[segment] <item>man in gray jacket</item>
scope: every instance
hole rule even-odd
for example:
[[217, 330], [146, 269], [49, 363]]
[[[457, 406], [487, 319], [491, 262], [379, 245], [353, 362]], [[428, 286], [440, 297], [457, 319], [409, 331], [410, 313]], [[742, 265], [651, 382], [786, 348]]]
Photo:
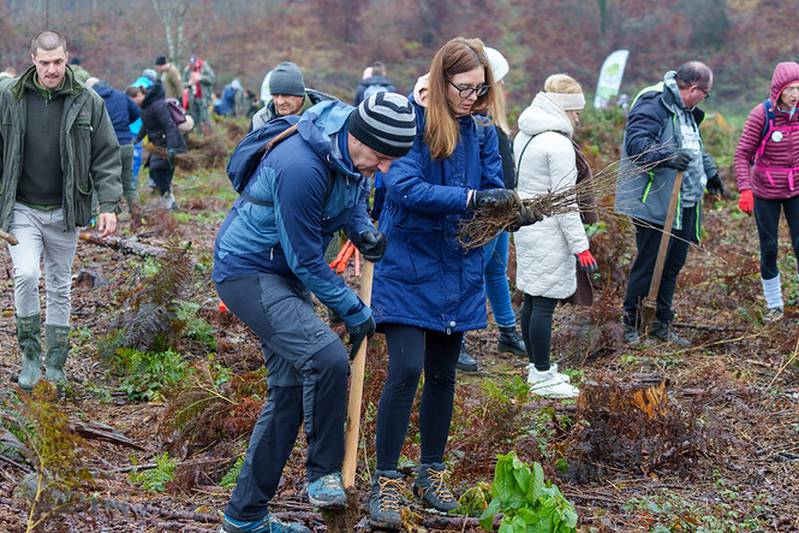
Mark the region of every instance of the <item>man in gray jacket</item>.
[[652, 170], [626, 179], [624, 171], [617, 185], [615, 210], [632, 218], [636, 228], [637, 256], [632, 267], [624, 303], [624, 336], [628, 343], [638, 343], [639, 310], [642, 300], [648, 295], [674, 181], [679, 171], [684, 171], [673, 228], [669, 228], [673, 235], [668, 249], [658, 295], [656, 315], [650, 333], [656, 338], [686, 346], [691, 342], [677, 335], [671, 327], [673, 318], [672, 303], [677, 277], [685, 262], [690, 243], [698, 243], [701, 236], [701, 209], [706, 185], [711, 192], [722, 190], [714, 160], [704, 150], [699, 128], [705, 113], [696, 107], [710, 94], [714, 79], [711, 69], [699, 61], [684, 63], [677, 71], [667, 72], [663, 81], [641, 91], [634, 101], [625, 129], [622, 159], [630, 158], [643, 165], [658, 165]]
[[22, 356], [22, 368], [17, 382], [25, 389], [31, 389], [41, 378], [40, 315], [38, 285], [40, 274], [40, 260], [44, 257], [46, 294], [46, 378], [60, 385], [66, 380], [63, 369], [69, 349], [71, 268], [76, 249], [79, 227], [87, 225], [91, 219], [92, 193], [96, 193], [100, 213], [97, 218], [97, 227], [102, 236], [111, 234], [116, 228], [116, 211], [122, 190], [119, 146], [103, 99], [76, 79], [68, 62], [67, 44], [65, 38], [53, 31], [42, 31], [31, 40], [31, 57], [33, 65], [18, 77], [0, 82], [0, 228], [16, 236], [20, 243], [9, 248], [14, 270], [15, 304], [18, 342]]

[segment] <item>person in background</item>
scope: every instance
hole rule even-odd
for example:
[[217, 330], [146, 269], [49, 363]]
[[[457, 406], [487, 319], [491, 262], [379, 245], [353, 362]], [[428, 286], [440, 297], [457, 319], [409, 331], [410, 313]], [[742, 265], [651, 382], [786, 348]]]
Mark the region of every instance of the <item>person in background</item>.
[[128, 210], [132, 212], [139, 207], [140, 199], [137, 191], [133, 184], [133, 174], [132, 170], [133, 158], [133, 135], [130, 129], [131, 124], [140, 119], [140, 113], [138, 105], [126, 94], [112, 87], [108, 83], [91, 76], [86, 82], [86, 86], [94, 90], [104, 101], [120, 147], [121, 176], [123, 195], [126, 200]]
[[156, 148], [150, 155], [148, 164], [151, 177], [160, 195], [161, 208], [168, 210], [173, 210], [178, 208], [171, 186], [175, 168], [174, 163], [174, 157], [179, 153], [186, 151], [186, 145], [183, 137], [168, 110], [163, 87], [160, 82], [156, 82], [146, 92], [140, 103], [141, 111], [142, 127], [137, 136], [137, 142], [142, 140], [145, 134]]
[[19, 77], [0, 80], [0, 142], [4, 156], [0, 161], [1, 188], [0, 193], [0, 228], [15, 235], [20, 243], [7, 246], [13, 266], [14, 302], [17, 326], [17, 339], [22, 360], [18, 383], [25, 390], [31, 390], [41, 378], [41, 323], [39, 289], [40, 263], [44, 261], [46, 297], [45, 337], [45, 378], [60, 388], [67, 382], [64, 367], [70, 348], [69, 338], [71, 309], [72, 265], [77, 246], [78, 228], [88, 225], [92, 215], [93, 192], [99, 204], [97, 229], [102, 237], [112, 234], [116, 227], [116, 212], [121, 193], [119, 145], [103, 99], [76, 79], [68, 60], [69, 56], [66, 39], [55, 31], [45, 30], [36, 34], [30, 42], [31, 65]]
[[81, 66], [81, 59], [78, 57], [73, 57], [70, 61], [70, 66], [74, 74], [75, 79], [84, 84], [91, 76], [89, 72]]
[[188, 91], [187, 105], [185, 108], [194, 121], [195, 126], [199, 128], [204, 135], [210, 134], [210, 108], [213, 96], [213, 87], [216, 80], [216, 76], [210, 65], [204, 60], [193, 54], [183, 72], [182, 78], [184, 90]]
[[[515, 235], [517, 262], [516, 286], [525, 293], [522, 314], [522, 330], [529, 360], [527, 380], [533, 393], [543, 397], [572, 398], [578, 395], [578, 389], [571, 385], [569, 376], [558, 371], [558, 366], [550, 361], [551, 337], [553, 313], [559, 301], [572, 297], [578, 289], [577, 267], [592, 272], [598, 267], [591, 253], [581, 214], [576, 210], [545, 218], [536, 224], [521, 228]], [[529, 107], [522, 112], [518, 120], [519, 132], [513, 141], [519, 175], [518, 192], [522, 199], [570, 188], [583, 179], [590, 179], [590, 169], [581, 150], [573, 139], [585, 101], [581, 86], [570, 75], [556, 74], [546, 79], [544, 91], [537, 94]]]
[[5, 71], [0, 72], [0, 80], [4, 79], [5, 78], [13, 78], [17, 76], [16, 69], [13, 67], [9, 67], [4, 70]]
[[231, 116], [235, 117], [244, 116], [245, 112], [245, 106], [244, 91], [238, 78], [236, 78], [229, 84], [224, 87], [221, 97], [218, 101], [218, 114], [222, 116]]
[[167, 60], [166, 56], [159, 56], [155, 58], [154, 65], [159, 76], [159, 80], [163, 84], [166, 98], [172, 98], [181, 101], [183, 97], [183, 84], [181, 79], [181, 75], [177, 67]]
[[723, 190], [717, 167], [712, 157], [705, 151], [699, 127], [705, 115], [697, 106], [709, 96], [714, 82], [713, 71], [704, 63], [691, 61], [665, 74], [663, 81], [642, 90], [632, 104], [625, 129], [622, 160], [633, 158], [641, 164], [657, 165], [654, 169], [629, 177], [622, 171], [617, 183], [615, 201], [616, 212], [631, 217], [636, 229], [637, 254], [632, 266], [625, 296], [623, 321], [625, 342], [634, 345], [639, 343], [640, 307], [649, 292], [674, 183], [678, 172], [683, 172], [677, 211], [672, 228], [668, 228], [672, 233], [664, 264], [658, 295], [655, 318], [648, 333], [656, 339], [685, 347], [691, 344], [690, 340], [677, 334], [672, 327], [674, 315], [672, 305], [678, 276], [685, 263], [691, 243], [699, 243], [701, 236], [701, 213], [703, 196], [706, 188], [711, 192]]
[[799, 102], [799, 65], [795, 62], [781, 62], [773, 70], [769, 99], [751, 109], [736, 149], [734, 161], [738, 189], [740, 193], [739, 208], [749, 215], [754, 214], [760, 245], [760, 267], [761, 281], [766, 304], [764, 320], [770, 322], [782, 320], [784, 312], [781, 279], [777, 261], [778, 255], [778, 234], [780, 215], [783, 211], [788, 224], [793, 251], [799, 269], [799, 175], [799, 114], [796, 107]]
[[375, 61], [364, 70], [364, 77], [358, 86], [353, 104], [357, 106], [362, 100], [370, 96], [379, 92], [396, 92], [396, 87], [385, 77], [385, 65], [379, 61]]
[[265, 106], [252, 117], [251, 129], [259, 129], [275, 118], [290, 115], [301, 115], [310, 107], [320, 102], [335, 99], [331, 96], [305, 87], [304, 76], [298, 65], [288, 61], [281, 63], [270, 72], [269, 79], [270, 100], [265, 102]]
[[397, 470], [421, 373], [425, 372], [419, 415], [421, 455], [412, 491], [424, 504], [444, 513], [456, 508], [456, 501], [446, 483], [447, 471], [444, 455], [452, 415], [457, 360], [464, 331], [485, 328], [484, 249], [463, 250], [456, 237], [461, 220], [477, 207], [509, 208], [516, 201], [515, 193], [504, 188], [496, 131], [473, 114], [489, 110], [496, 88], [489, 63], [479, 39], [452, 38], [433, 57], [424, 101], [411, 100], [416, 114], [416, 134], [410, 154], [395, 162], [383, 176], [386, 198], [378, 228], [391, 239], [382, 261], [375, 266], [372, 306], [379, 329], [386, 335], [389, 357], [388, 374], [378, 407], [376, 438], [376, 463], [369, 506], [370, 523], [375, 527], [398, 529], [401, 525], [402, 476]]
[[[509, 255], [509, 234], [504, 232], [484, 248], [487, 259], [485, 270], [485, 281], [486, 291], [494, 317], [500, 332], [497, 344], [498, 352], [509, 352], [523, 356], [527, 354], [523, 340], [516, 331], [516, 319], [511, 303], [511, 295], [507, 275], [507, 270]], [[516, 174], [511, 143], [509, 137], [511, 132], [506, 113], [503, 79], [509, 71], [509, 63], [499, 51], [490, 47], [484, 47], [484, 51], [490, 63], [496, 84], [495, 96], [492, 107], [487, 112], [493, 123], [490, 127], [496, 131], [502, 163], [502, 175], [505, 189], [516, 190]], [[478, 362], [467, 352], [465, 334], [458, 361], [458, 369], [465, 372], [474, 372], [478, 370]]]

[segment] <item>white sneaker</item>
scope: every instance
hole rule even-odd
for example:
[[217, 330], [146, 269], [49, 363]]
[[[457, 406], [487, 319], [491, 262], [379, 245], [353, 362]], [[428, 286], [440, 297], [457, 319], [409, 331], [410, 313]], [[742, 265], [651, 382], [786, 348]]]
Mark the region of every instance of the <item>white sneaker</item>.
[[568, 376], [554, 372], [552, 367], [549, 371], [543, 372], [539, 372], [532, 364], [528, 370], [528, 379], [527, 381], [530, 386], [530, 392], [539, 396], [553, 398], [574, 398], [578, 396], [579, 390], [567, 382], [563, 381], [562, 377], [568, 378]]
[[161, 207], [166, 210], [173, 210], [177, 209], [177, 204], [173, 192], [169, 192], [161, 195]]
[[570, 383], [570, 376], [558, 372], [558, 367], [556, 363], [551, 364], [550, 369], [545, 372], [540, 372], [535, 368], [534, 364], [531, 363], [527, 365], [528, 375], [528, 379], [527, 377], [528, 384], [533, 385], [539, 382], [549, 380], [553, 375], [556, 381], [561, 382]]
[[782, 307], [775, 307], [773, 308], [769, 308], [764, 314], [763, 318], [764, 322], [769, 323], [777, 322], [783, 319], [784, 315], [784, 311]]

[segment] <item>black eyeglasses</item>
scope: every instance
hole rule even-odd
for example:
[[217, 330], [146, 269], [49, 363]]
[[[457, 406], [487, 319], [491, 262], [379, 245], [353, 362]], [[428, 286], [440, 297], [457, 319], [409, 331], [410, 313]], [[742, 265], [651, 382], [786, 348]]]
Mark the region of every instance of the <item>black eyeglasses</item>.
[[469, 98], [472, 94], [476, 94], [478, 98], [483, 96], [489, 92], [490, 86], [486, 84], [483, 84], [476, 87], [463, 86], [459, 86], [453, 83], [449, 78], [445, 78], [448, 83], [458, 91], [459, 96], [463, 99]]
[[703, 92], [704, 96], [705, 99], [710, 98], [712, 92], [696, 85], [694, 87], [702, 92]]

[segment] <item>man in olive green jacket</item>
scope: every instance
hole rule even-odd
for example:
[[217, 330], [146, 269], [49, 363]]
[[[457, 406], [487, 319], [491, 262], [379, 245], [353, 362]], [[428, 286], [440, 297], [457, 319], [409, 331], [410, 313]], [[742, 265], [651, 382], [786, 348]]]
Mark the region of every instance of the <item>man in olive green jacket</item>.
[[159, 74], [159, 79], [163, 85], [166, 98], [173, 98], [182, 101], [183, 97], [183, 84], [181, 79], [181, 75], [177, 68], [170, 62], [168, 62], [166, 56], [158, 56], [154, 62], [155, 68]]
[[66, 379], [63, 370], [69, 347], [71, 268], [77, 246], [78, 228], [89, 224], [92, 207], [92, 193], [96, 193], [100, 213], [97, 218], [97, 228], [102, 236], [112, 234], [116, 226], [116, 211], [122, 190], [119, 146], [102, 98], [79, 82], [69, 66], [66, 40], [56, 32], [42, 31], [31, 40], [31, 58], [34, 64], [18, 77], [0, 81], [0, 228], [16, 236], [20, 243], [8, 247], [14, 268], [15, 304], [18, 342], [22, 356], [22, 368], [17, 382], [25, 389], [31, 389], [41, 377], [40, 314], [38, 288], [40, 261], [44, 257], [46, 288], [46, 348], [45, 367], [47, 379], [61, 386]]

